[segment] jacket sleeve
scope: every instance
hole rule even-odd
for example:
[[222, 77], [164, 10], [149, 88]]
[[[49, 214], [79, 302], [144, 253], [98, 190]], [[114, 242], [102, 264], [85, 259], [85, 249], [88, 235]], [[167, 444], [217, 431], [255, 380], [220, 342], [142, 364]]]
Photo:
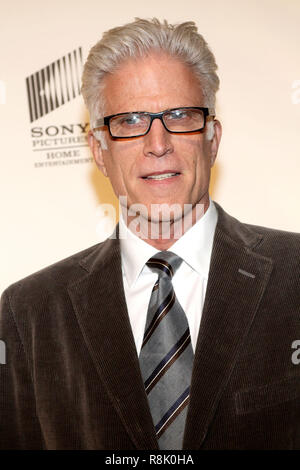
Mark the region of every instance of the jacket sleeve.
[[41, 430], [36, 412], [36, 404], [33, 383], [28, 362], [13, 313], [10, 307], [8, 289], [2, 294], [0, 305], [0, 338], [1, 342], [0, 373], [0, 449], [44, 449]]

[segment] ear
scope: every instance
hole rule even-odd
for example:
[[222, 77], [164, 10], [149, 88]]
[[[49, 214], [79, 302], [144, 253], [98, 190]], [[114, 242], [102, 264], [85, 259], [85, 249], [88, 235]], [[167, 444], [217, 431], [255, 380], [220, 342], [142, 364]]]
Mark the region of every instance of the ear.
[[222, 134], [222, 127], [220, 121], [216, 120], [213, 121], [214, 129], [214, 134], [213, 138], [211, 142], [211, 167], [214, 165], [217, 155], [220, 142]]
[[103, 152], [100, 141], [97, 140], [93, 134], [94, 133], [90, 130], [88, 133], [88, 143], [91, 150], [93, 154], [96, 164], [101, 171], [104, 175], [105, 176], [107, 176], [107, 172], [104, 161], [103, 156]]

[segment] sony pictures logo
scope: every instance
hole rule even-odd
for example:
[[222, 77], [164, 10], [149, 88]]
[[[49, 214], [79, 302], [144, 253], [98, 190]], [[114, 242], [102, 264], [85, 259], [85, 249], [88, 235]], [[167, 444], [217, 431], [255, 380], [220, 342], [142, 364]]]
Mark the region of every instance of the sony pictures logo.
[[[36, 122], [40, 118], [56, 110], [80, 95], [81, 77], [83, 65], [82, 56], [82, 48], [79, 47], [36, 72], [26, 78], [26, 84], [30, 123]], [[36, 168], [74, 164], [92, 162], [90, 155], [84, 155], [83, 152], [87, 145], [87, 139], [88, 123], [84, 122], [68, 123], [61, 123], [55, 122], [55, 117], [50, 125], [44, 126], [34, 125], [31, 129], [32, 152], [38, 157], [34, 164]]]
[[73, 99], [80, 94], [80, 79], [83, 65], [82, 58], [82, 48], [80, 47], [62, 57], [26, 78], [26, 84], [28, 101], [30, 118], [30, 122], [32, 122], [56, 109]]

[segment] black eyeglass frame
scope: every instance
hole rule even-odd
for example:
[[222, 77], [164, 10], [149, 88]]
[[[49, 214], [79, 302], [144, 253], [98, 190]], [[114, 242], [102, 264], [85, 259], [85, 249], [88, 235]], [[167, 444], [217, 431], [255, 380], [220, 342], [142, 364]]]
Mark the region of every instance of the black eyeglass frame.
[[[144, 136], [149, 133], [154, 119], [159, 119], [162, 123], [164, 127], [167, 131], [171, 133], [182, 134], [192, 133], [201, 131], [205, 128], [207, 117], [215, 117], [215, 113], [214, 109], [203, 107], [188, 106], [186, 107], [178, 107], [170, 109], [165, 110], [157, 113], [153, 113], [144, 111], [136, 111], [121, 113], [110, 115], [97, 119], [94, 124], [93, 129], [94, 131], [100, 127], [107, 126], [111, 137], [115, 139], [127, 139]], [[172, 131], [168, 129], [164, 122], [163, 118], [164, 114], [170, 112], [178, 110], [179, 109], [197, 109], [202, 111], [204, 115], [204, 123], [201, 128], [190, 131]], [[112, 134], [110, 127], [110, 120], [115, 117], [124, 115], [129, 114], [141, 114], [150, 116], [150, 121], [149, 126], [146, 132], [142, 134], [135, 135], [129, 136], [116, 136]]]

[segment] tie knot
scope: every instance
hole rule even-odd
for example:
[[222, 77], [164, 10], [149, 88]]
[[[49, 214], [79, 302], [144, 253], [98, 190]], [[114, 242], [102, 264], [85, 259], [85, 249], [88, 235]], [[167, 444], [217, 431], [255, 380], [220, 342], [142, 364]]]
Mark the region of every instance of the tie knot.
[[148, 260], [147, 265], [150, 269], [158, 273], [159, 277], [165, 274], [171, 278], [172, 278], [174, 274], [182, 262], [182, 258], [173, 253], [169, 251], [161, 251], [152, 257]]

